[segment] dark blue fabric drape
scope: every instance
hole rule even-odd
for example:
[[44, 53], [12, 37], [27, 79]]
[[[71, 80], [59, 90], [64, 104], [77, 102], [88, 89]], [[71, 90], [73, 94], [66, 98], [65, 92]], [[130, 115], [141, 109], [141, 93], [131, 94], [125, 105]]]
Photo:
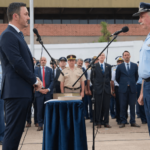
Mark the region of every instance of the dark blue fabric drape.
[[82, 101], [74, 100], [70, 101], [54, 101], [46, 103], [45, 112], [44, 126], [43, 139], [43, 150], [87, 150], [87, 143], [86, 132], [84, 116], [83, 111], [83, 103]]

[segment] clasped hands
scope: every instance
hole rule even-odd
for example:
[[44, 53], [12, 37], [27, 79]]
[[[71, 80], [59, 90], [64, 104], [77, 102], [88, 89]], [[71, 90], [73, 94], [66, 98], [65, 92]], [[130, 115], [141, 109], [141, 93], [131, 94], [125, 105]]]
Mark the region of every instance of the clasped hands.
[[38, 83], [33, 85], [34, 89], [34, 91], [38, 91], [42, 89], [43, 84], [41, 80], [37, 77], [36, 78], [38, 82]]

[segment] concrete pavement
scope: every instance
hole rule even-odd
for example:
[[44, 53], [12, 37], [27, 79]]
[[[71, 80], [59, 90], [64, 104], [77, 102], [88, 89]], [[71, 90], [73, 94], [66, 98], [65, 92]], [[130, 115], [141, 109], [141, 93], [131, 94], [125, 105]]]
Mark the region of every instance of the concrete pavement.
[[[110, 119], [110, 125], [113, 127], [109, 129], [103, 127], [100, 129], [99, 130], [95, 140], [95, 150], [149, 150], [150, 148], [150, 139], [148, 131], [147, 125], [145, 125], [141, 124], [141, 120], [140, 119], [136, 119], [137, 123], [138, 124], [142, 126], [139, 128], [131, 127], [130, 125], [126, 125], [126, 127], [121, 129], [118, 126], [115, 120], [116, 119]], [[42, 142], [43, 132], [39, 131], [41, 132], [36, 131], [37, 128], [32, 124], [32, 127], [30, 128], [29, 129], [23, 145], [21, 150], [42, 150]], [[86, 120], [87, 139], [88, 143], [88, 150], [92, 150], [92, 124], [88, 121], [90, 120]], [[25, 132], [26, 134], [26, 128], [25, 131], [23, 134], [20, 144], [22, 143], [24, 136]], [[0, 150], [2, 149], [1, 145], [0, 147]]]

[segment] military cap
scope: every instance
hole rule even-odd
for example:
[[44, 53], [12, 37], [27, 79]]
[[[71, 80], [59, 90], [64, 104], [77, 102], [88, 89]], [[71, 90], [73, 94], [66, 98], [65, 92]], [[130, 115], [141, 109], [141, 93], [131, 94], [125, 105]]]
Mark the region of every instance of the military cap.
[[97, 55], [96, 57], [95, 55], [92, 59], [92, 61], [97, 58], [98, 61]]
[[141, 14], [139, 13], [145, 12], [149, 12], [150, 10], [150, 3], [147, 3], [141, 2], [139, 7], [139, 11], [136, 13], [132, 15], [135, 16], [139, 16]]
[[90, 63], [91, 62], [91, 58], [87, 58], [83, 61], [86, 63]]
[[76, 56], [74, 55], [68, 55], [67, 58], [67, 60], [76, 60]]
[[65, 57], [61, 57], [60, 56], [59, 61], [65, 61], [66, 63], [67, 59]]
[[122, 57], [123, 56], [119, 56], [114, 59], [118, 62], [119, 61], [124, 61]]

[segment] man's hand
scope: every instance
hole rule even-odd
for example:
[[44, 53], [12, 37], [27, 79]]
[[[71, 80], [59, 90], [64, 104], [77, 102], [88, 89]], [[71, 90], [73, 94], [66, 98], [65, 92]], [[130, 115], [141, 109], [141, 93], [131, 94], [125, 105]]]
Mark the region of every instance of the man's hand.
[[92, 93], [90, 89], [88, 92], [89, 95], [92, 95]]
[[116, 97], [115, 92], [113, 91], [111, 91], [111, 95], [114, 97]]
[[85, 95], [88, 95], [88, 90], [85, 89]]
[[143, 96], [144, 95], [140, 95], [138, 99], [138, 101], [139, 105], [144, 105]]
[[81, 92], [80, 94], [83, 99], [84, 96], [84, 92]]
[[33, 87], [34, 86], [35, 91], [39, 91], [42, 87], [43, 84], [39, 78], [37, 76], [38, 84], [36, 86], [34, 83]]
[[40, 89], [39, 92], [43, 94], [46, 94], [50, 91], [47, 89]]

